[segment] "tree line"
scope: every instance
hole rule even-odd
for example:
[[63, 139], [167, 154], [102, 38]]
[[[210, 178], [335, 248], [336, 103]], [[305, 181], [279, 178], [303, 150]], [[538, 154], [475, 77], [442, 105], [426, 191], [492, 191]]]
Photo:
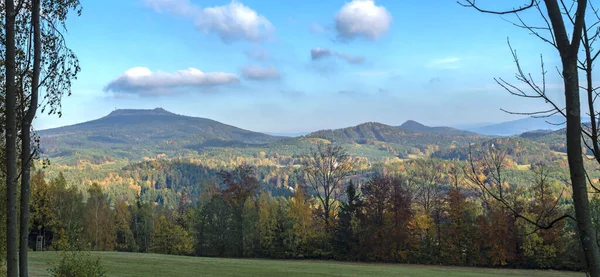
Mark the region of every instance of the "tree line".
[[[87, 189], [87, 200], [76, 187], [67, 187], [63, 174], [46, 182], [43, 171], [37, 171], [32, 178], [32, 191], [30, 247], [35, 250], [38, 235], [44, 238], [43, 248], [55, 250], [83, 249], [109, 251], [122, 251], [224, 257], [250, 257], [292, 259], [329, 259], [372, 262], [387, 262], [473, 266], [570, 269], [579, 270], [583, 268], [582, 255], [573, 222], [566, 220], [557, 222], [552, 228], [542, 230], [519, 216], [526, 216], [542, 222], [572, 209], [568, 202], [563, 201], [560, 181], [548, 177], [551, 171], [542, 164], [531, 168], [533, 180], [520, 183], [505, 183], [505, 199], [512, 199], [518, 208], [518, 214], [504, 203], [480, 192], [470, 176], [492, 183], [492, 171], [482, 163], [475, 165], [476, 176], [470, 173], [466, 164], [420, 160], [407, 164], [407, 168], [401, 172], [377, 170], [372, 177], [358, 181], [352, 175], [352, 160], [341, 147], [323, 146], [313, 152], [303, 165], [304, 183], [293, 188], [292, 196], [278, 196], [262, 190], [255, 167], [243, 164], [233, 169], [220, 171], [215, 181], [205, 189], [195, 202], [184, 189], [178, 193], [178, 203], [174, 208], [138, 198], [134, 201], [109, 199], [100, 185], [94, 184]], [[593, 200], [593, 206], [600, 210], [600, 201]]]

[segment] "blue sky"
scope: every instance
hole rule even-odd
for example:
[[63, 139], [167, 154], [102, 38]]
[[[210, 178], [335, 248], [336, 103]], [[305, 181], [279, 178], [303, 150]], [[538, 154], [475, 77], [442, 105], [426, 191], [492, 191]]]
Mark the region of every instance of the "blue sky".
[[[548, 69], [557, 63], [558, 58], [551, 48], [524, 30], [518, 29], [498, 16], [484, 14], [462, 7], [452, 0], [366, 0], [342, 1], [295, 0], [277, 1], [255, 0], [234, 1], [226, 0], [82, 0], [83, 12], [79, 18], [73, 14], [68, 21], [68, 43], [78, 56], [83, 70], [73, 86], [73, 95], [63, 99], [63, 117], [39, 115], [34, 124], [37, 130], [77, 123], [101, 117], [118, 108], [163, 108], [179, 114], [209, 118], [247, 129], [265, 132], [300, 132], [350, 126], [369, 121], [398, 125], [410, 119], [430, 125], [454, 125], [511, 120], [519, 117], [503, 113], [500, 108], [518, 111], [529, 111], [545, 108], [544, 103], [513, 97], [494, 83], [494, 76], [514, 80], [514, 64], [505, 40], [509, 37], [526, 71], [539, 72], [539, 55], [543, 53]], [[560, 82], [554, 70], [550, 70], [548, 85], [560, 96]], [[510, 7], [523, 1], [510, 0], [503, 3]], [[536, 17], [525, 14], [525, 18], [535, 24]], [[481, 4], [499, 4], [488, 0]]]

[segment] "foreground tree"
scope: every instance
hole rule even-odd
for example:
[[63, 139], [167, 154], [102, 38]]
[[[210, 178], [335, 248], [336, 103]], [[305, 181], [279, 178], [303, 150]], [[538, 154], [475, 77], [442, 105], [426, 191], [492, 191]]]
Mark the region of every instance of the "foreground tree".
[[62, 32], [66, 31], [65, 22], [69, 11], [74, 10], [81, 13], [79, 0], [33, 0], [29, 1], [20, 1], [16, 15], [19, 33], [17, 35], [18, 63], [17, 86], [19, 103], [17, 113], [20, 124], [21, 151], [20, 155], [21, 169], [20, 236], [19, 263], [20, 277], [28, 277], [28, 269], [27, 262], [29, 225], [30, 195], [30, 175], [31, 161], [36, 157], [32, 145], [32, 123], [38, 111], [40, 89], [44, 89], [46, 102], [42, 109], [47, 108], [49, 113], [60, 113], [61, 99], [64, 94], [71, 94], [71, 82], [76, 76], [79, 71], [78, 61], [73, 52], [67, 47]]
[[[526, 113], [532, 115], [543, 115], [562, 114], [566, 119], [567, 152], [574, 209], [580, 243], [584, 252], [588, 272], [595, 277], [600, 276], [600, 255], [599, 248], [596, 242], [596, 233], [593, 227], [590, 212], [586, 172], [584, 166], [582, 146], [582, 133], [589, 133], [582, 128], [581, 119], [579, 70], [584, 69], [587, 74], [589, 101], [592, 129], [591, 138], [597, 142], [596, 121], [598, 114], [594, 112], [593, 101], [595, 97], [595, 89], [592, 85], [591, 65], [598, 55], [590, 55], [591, 48], [589, 44], [596, 39], [588, 39], [599, 36], [593, 24], [586, 24], [586, 10], [592, 3], [585, 0], [579, 0], [568, 3], [563, 0], [546, 0], [542, 1], [534, 0], [529, 1], [520, 7], [503, 11], [488, 10], [478, 5], [475, 0], [463, 0], [462, 5], [472, 7], [482, 12], [496, 14], [514, 14], [519, 21], [516, 25], [526, 29], [554, 47], [561, 58], [561, 77], [563, 78], [565, 107], [561, 108], [547, 96], [545, 84], [539, 85], [532, 79], [531, 75], [523, 73], [514, 50], [513, 54], [518, 70], [517, 79], [528, 85], [534, 93], [530, 94], [501, 79], [496, 81], [512, 94], [523, 97], [543, 99], [552, 106], [546, 111]], [[527, 10], [537, 10], [545, 23], [543, 27], [526, 25], [518, 14]], [[585, 62], [580, 65], [579, 54], [583, 40], [586, 54]], [[545, 75], [542, 61], [542, 76], [545, 83]], [[548, 37], [541, 34], [544, 30], [548, 32]], [[592, 6], [592, 12], [597, 13]], [[595, 20], [599, 19], [596, 13]], [[598, 143], [594, 149], [598, 149]]]
[[342, 147], [329, 144], [325, 146], [321, 145], [306, 158], [304, 162], [304, 171], [306, 178], [307, 184], [312, 190], [321, 205], [321, 211], [319, 215], [325, 223], [325, 228], [330, 229], [330, 218], [338, 205], [337, 201], [341, 193], [342, 184], [344, 180], [354, 168], [354, 162]]
[[245, 206], [248, 200], [255, 195], [260, 187], [260, 185], [256, 177], [256, 171], [254, 167], [247, 165], [242, 165], [237, 167], [232, 171], [224, 171], [219, 174], [222, 183], [225, 187], [222, 193], [224, 197], [233, 209], [233, 215], [236, 223], [235, 230], [239, 244], [238, 254], [240, 257], [244, 255], [244, 233], [243, 214]]
[[5, 202], [6, 198], [6, 194], [5, 179], [1, 179], [0, 182], [0, 197], [2, 204], [0, 207], [0, 222], [3, 222], [0, 225], [0, 243], [0, 259], [0, 276], [6, 276], [5, 259], [6, 261], [6, 243], [5, 245], [6, 239], [6, 208], [7, 206]]
[[84, 217], [85, 207], [83, 201], [83, 194], [75, 187], [67, 187], [66, 180], [61, 172], [59, 176], [51, 180], [49, 184], [52, 196], [50, 206], [53, 208], [52, 213], [53, 220], [51, 224], [53, 233], [56, 234], [53, 238], [52, 247], [57, 250], [64, 250], [79, 249], [83, 248], [82, 236], [84, 225]]
[[[33, 27], [33, 67], [31, 81], [31, 91], [29, 103], [29, 107], [26, 113], [22, 109], [21, 138], [21, 188], [20, 221], [20, 236], [19, 259], [19, 271], [21, 277], [28, 277], [28, 244], [30, 228], [29, 221], [30, 213], [30, 169], [33, 156], [31, 152], [31, 125], [37, 111], [40, 73], [41, 69], [41, 59], [42, 49], [40, 25], [40, 0], [31, 0], [31, 19]], [[21, 107], [25, 107], [23, 85], [21, 85]]]
[[294, 192], [294, 196], [289, 199], [289, 215], [292, 222], [293, 238], [292, 249], [294, 249], [294, 257], [304, 257], [311, 256], [314, 248], [314, 242], [318, 232], [318, 228], [315, 226], [312, 207], [314, 204], [301, 187], [297, 187]]
[[[8, 268], [9, 277], [18, 273], [23, 277], [28, 276], [27, 263], [29, 225], [30, 173], [31, 162], [35, 157], [32, 145], [32, 122], [40, 106], [51, 114], [56, 113], [60, 114], [60, 100], [64, 94], [70, 94], [71, 80], [75, 78], [79, 70], [77, 59], [71, 50], [67, 48], [62, 32], [66, 31], [65, 24], [68, 12], [75, 9], [79, 13], [79, 0], [32, 0], [28, 1], [3, 1], [2, 16], [5, 22], [2, 38], [4, 42], [2, 51], [4, 78], [0, 81], [4, 83], [4, 120], [6, 121], [5, 146], [7, 153], [6, 161], [7, 197], [7, 253], [9, 257]], [[17, 211], [19, 205], [17, 197], [17, 181], [20, 177], [21, 184], [20, 223], [20, 241], [19, 260], [15, 261], [17, 253], [12, 244], [16, 245]], [[17, 164], [17, 135], [20, 135], [20, 173]], [[39, 96], [42, 89], [44, 93], [43, 99], [44, 105], [40, 105]]]
[[32, 229], [32, 233], [42, 237], [43, 239], [42, 244], [42, 248], [45, 248], [45, 244], [51, 236], [52, 230], [52, 223], [56, 220], [54, 217], [52, 202], [52, 191], [50, 186], [45, 180], [45, 176], [43, 172], [38, 170], [32, 179], [31, 186], [31, 194], [33, 204], [30, 208]]
[[186, 230], [176, 223], [172, 216], [164, 214], [158, 214], [155, 222], [150, 250], [155, 253], [178, 255], [187, 255], [193, 252], [193, 240]]
[[17, 133], [16, 110], [16, 88], [15, 79], [16, 65], [15, 32], [15, 15], [16, 17], [15, 4], [13, 1], [4, 1], [5, 30], [5, 55], [4, 59], [5, 69], [5, 132], [6, 165], [7, 217], [6, 223], [7, 227], [6, 237], [7, 261], [7, 277], [18, 277], [18, 255], [17, 242], [18, 234], [17, 209], [18, 205], [17, 190], [17, 150], [16, 139]]
[[197, 226], [197, 241], [196, 253], [200, 255], [215, 256], [219, 256], [230, 255], [232, 247], [234, 241], [231, 226], [236, 223], [232, 223], [232, 209], [222, 195], [218, 194], [214, 194], [206, 203], [204, 203], [199, 214], [199, 223]]
[[115, 224], [115, 216], [109, 206], [108, 201], [101, 188], [97, 184], [93, 184], [88, 190], [89, 194], [89, 198], [86, 203], [85, 232], [88, 240], [93, 250], [110, 251], [114, 249], [116, 237]]
[[144, 253], [149, 251], [152, 239], [152, 235], [154, 223], [154, 202], [143, 202], [138, 198], [135, 203], [132, 207], [132, 227], [131, 227], [135, 241], [136, 248], [140, 252]]
[[288, 203], [283, 197], [273, 197], [265, 192], [262, 192], [257, 202], [258, 214], [258, 218], [256, 226], [259, 237], [259, 244], [258, 253], [264, 256], [278, 258], [286, 258], [292, 250], [290, 246], [290, 239], [292, 231], [291, 227], [292, 223], [289, 216]]
[[362, 188], [364, 215], [361, 221], [363, 229], [362, 233], [363, 237], [361, 240], [362, 247], [366, 252], [367, 259], [379, 261], [406, 261], [408, 256], [409, 242], [409, 223], [413, 216], [412, 205], [412, 196], [404, 178], [400, 176], [379, 175], [368, 181]]
[[334, 250], [338, 256], [351, 260], [357, 260], [359, 257], [359, 242], [357, 224], [362, 206], [361, 196], [354, 184], [351, 180], [345, 190], [346, 201], [340, 206], [339, 217], [333, 238], [334, 242]]
[[136, 250], [135, 240], [133, 233], [131, 229], [132, 216], [130, 211], [129, 206], [123, 199], [116, 204], [115, 209], [115, 227], [116, 231], [115, 248], [116, 250], [121, 251], [132, 252]]

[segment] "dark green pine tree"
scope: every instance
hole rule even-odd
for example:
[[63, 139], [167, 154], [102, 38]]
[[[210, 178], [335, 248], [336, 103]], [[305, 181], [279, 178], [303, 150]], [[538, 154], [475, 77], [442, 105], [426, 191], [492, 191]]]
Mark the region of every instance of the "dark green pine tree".
[[351, 180], [345, 191], [346, 197], [346, 201], [340, 206], [339, 217], [335, 231], [333, 241], [335, 253], [338, 259], [359, 260], [359, 240], [357, 232], [355, 229], [356, 224], [352, 223], [359, 217], [360, 208], [362, 204], [359, 193], [357, 191], [356, 187]]

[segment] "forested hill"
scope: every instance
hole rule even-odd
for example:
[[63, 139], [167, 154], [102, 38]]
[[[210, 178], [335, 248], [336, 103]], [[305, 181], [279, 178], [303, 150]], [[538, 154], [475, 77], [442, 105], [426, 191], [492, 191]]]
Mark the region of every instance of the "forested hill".
[[[204, 144], [211, 145], [242, 144], [263, 144], [276, 141], [282, 138], [246, 130], [208, 119], [184, 116], [175, 114], [160, 108], [150, 110], [115, 110], [108, 115], [99, 119], [69, 126], [39, 131], [43, 153], [51, 157], [76, 155], [109, 156], [121, 158], [139, 159], [145, 156], [164, 154], [171, 156], [182, 154], [190, 147]], [[92, 155], [91, 151], [96, 151]]]
[[[411, 128], [406, 128], [405, 124], [399, 127], [391, 126], [379, 123], [370, 122], [351, 127], [334, 130], [324, 130], [311, 133], [307, 137], [327, 139], [333, 142], [367, 144], [373, 142], [379, 142], [399, 144], [404, 146], [421, 147], [429, 145], [436, 145], [442, 147], [446, 147], [452, 145], [460, 145], [479, 140], [482, 140], [486, 137], [472, 133], [469, 136], [467, 132], [441, 131], [446, 129], [435, 129], [422, 125], [419, 129]], [[413, 127], [418, 123], [414, 124], [409, 124]]]
[[420, 123], [413, 120], [409, 120], [397, 127], [405, 130], [418, 132], [429, 133], [443, 134], [447, 135], [466, 136], [478, 136], [479, 134], [450, 127], [441, 126], [437, 127], [431, 127]]
[[209, 138], [238, 141], [248, 143], [266, 143], [278, 140], [278, 137], [242, 129], [209, 119], [192, 117], [175, 114], [160, 108], [149, 110], [139, 110], [131, 109], [115, 110], [106, 116], [99, 119], [73, 125], [39, 131], [40, 135], [47, 138], [84, 134], [93, 137], [92, 141], [119, 142], [138, 142], [145, 139], [152, 141], [170, 139], [180, 139], [187, 136], [201, 136]]

